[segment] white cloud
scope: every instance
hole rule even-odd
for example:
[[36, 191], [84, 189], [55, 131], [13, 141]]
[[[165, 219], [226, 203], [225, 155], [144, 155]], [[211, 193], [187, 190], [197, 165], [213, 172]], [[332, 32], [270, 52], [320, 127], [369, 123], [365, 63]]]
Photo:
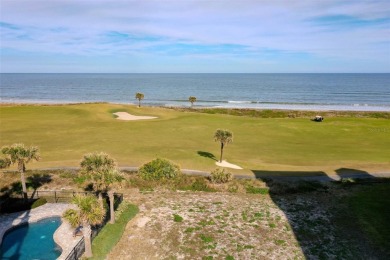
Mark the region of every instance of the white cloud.
[[[362, 60], [367, 59], [385, 62], [390, 53], [389, 47], [385, 44], [389, 42], [390, 28], [390, 1], [373, 1], [310, 0], [302, 1], [259, 0], [255, 1], [248, 0], [238, 1], [233, 0], [201, 1], [184, 0], [160, 1], [103, 1], [93, 0], [85, 1], [65, 0], [28, 1], [2, 0], [1, 5], [1, 22], [17, 26], [20, 30], [1, 28], [1, 48], [8, 48], [29, 52], [43, 52], [73, 55], [106, 55], [125, 54], [130, 56], [145, 55], [151, 46], [173, 45], [179, 43], [196, 44], [200, 46], [228, 44], [246, 45], [248, 51], [252, 50], [254, 60], [262, 49], [280, 50], [280, 55], [293, 52], [305, 53], [321, 58], [333, 58]], [[332, 25], [326, 26], [314, 22], [316, 18], [336, 16], [337, 15], [368, 21], [384, 19], [381, 25], [357, 26], [352, 29], [344, 28], [336, 22]], [[112, 31], [146, 37], [153, 36], [159, 40], [150, 41], [136, 39], [132, 41], [105, 41], [103, 36]], [[182, 55], [194, 55], [191, 51]], [[160, 49], [159, 55], [164, 55]]]

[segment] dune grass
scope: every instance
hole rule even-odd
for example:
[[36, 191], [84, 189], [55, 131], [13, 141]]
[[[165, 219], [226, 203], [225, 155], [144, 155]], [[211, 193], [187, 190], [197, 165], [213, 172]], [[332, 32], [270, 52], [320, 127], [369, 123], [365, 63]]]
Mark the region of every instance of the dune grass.
[[[105, 151], [118, 160], [119, 166], [139, 166], [157, 157], [167, 158], [177, 163], [183, 168], [209, 171], [216, 168], [213, 156], [219, 157], [219, 144], [213, 141], [214, 131], [219, 128], [231, 130], [234, 134], [234, 141], [225, 148], [224, 159], [245, 168], [242, 170], [232, 170], [233, 173], [248, 174], [265, 171], [272, 174], [286, 174], [293, 172], [319, 173], [333, 171], [342, 168], [350, 168], [364, 170], [378, 170], [389, 169], [390, 148], [390, 123], [388, 119], [376, 118], [332, 117], [321, 123], [311, 122], [309, 117], [297, 118], [264, 118], [182, 111], [161, 108], [145, 107], [138, 108], [134, 106], [102, 103], [96, 104], [58, 105], [48, 106], [26, 105], [0, 106], [0, 146], [20, 142], [41, 147], [42, 162], [30, 164], [26, 168], [77, 166], [83, 154], [94, 151]], [[137, 115], [157, 116], [158, 119], [138, 121], [121, 121], [114, 118], [113, 112], [124, 111]]]

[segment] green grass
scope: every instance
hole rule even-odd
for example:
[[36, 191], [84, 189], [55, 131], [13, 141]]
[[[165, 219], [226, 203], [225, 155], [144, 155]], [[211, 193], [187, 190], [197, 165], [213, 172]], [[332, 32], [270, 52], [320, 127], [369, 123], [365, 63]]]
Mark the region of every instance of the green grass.
[[120, 239], [121, 238], [127, 224], [129, 220], [133, 218], [138, 212], [138, 207], [130, 204], [122, 213], [118, 219], [115, 224], [111, 224], [107, 223], [105, 227], [101, 231], [98, 235], [93, 241], [92, 246], [93, 255], [94, 255], [91, 259], [97, 259], [95, 260], [106, 259], [107, 255]]
[[[95, 151], [105, 151], [118, 160], [119, 166], [138, 166], [158, 157], [170, 159], [184, 168], [212, 171], [216, 168], [214, 160], [204, 155], [209, 153], [218, 158], [220, 145], [213, 140], [214, 131], [219, 128], [231, 130], [234, 134], [234, 142], [225, 147], [224, 157], [227, 161], [242, 166], [245, 170], [232, 170], [232, 173], [249, 174], [286, 174], [300, 172], [320, 174], [342, 168], [367, 169], [390, 168], [389, 159], [390, 155], [389, 120], [384, 118], [362, 118], [347, 114], [340, 117], [327, 117], [323, 123], [311, 122], [309, 116], [298, 118], [262, 118], [258, 117], [178, 111], [169, 109], [148, 107], [138, 108], [134, 106], [101, 103], [103, 104], [88, 104], [41, 106], [34, 105], [12, 106], [0, 106], [0, 146], [20, 142], [41, 147], [42, 162], [27, 165], [27, 168], [78, 166], [83, 154]], [[159, 119], [139, 121], [121, 121], [114, 118], [112, 113], [116, 111], [125, 111], [137, 115], [154, 115]], [[269, 111], [265, 114], [274, 114]]]
[[365, 233], [374, 243], [382, 248], [387, 250], [387, 254], [390, 254], [390, 239], [389, 241], [390, 233], [390, 184], [380, 184], [379, 185], [369, 186], [363, 190], [358, 192], [350, 199], [349, 204], [354, 213], [352, 213], [356, 218], [358, 224]]
[[[252, 109], [242, 109], [238, 108], [234, 109], [224, 108], [178, 108], [172, 107], [170, 108], [179, 111], [194, 112], [198, 112], [210, 114], [223, 114], [239, 116], [246, 116], [264, 118], [312, 118], [319, 113], [318, 112], [312, 111], [285, 110], [274, 110], [266, 109], [262, 110]], [[382, 112], [372, 112], [340, 111], [321, 111], [320, 114], [325, 118], [337, 116], [338, 117], [375, 118], [385, 118], [390, 119], [390, 113]]]
[[267, 188], [255, 187], [250, 185], [246, 187], [246, 192], [252, 194], [262, 194], [264, 195], [269, 193], [269, 189]]
[[207, 236], [203, 234], [200, 234], [200, 239], [205, 243], [210, 243], [214, 241], [214, 238], [210, 236]]

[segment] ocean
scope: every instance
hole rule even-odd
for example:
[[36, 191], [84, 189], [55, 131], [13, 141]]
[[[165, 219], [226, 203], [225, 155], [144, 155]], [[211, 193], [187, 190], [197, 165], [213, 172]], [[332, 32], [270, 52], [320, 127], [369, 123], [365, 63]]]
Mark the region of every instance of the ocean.
[[372, 74], [320, 74], [315, 73], [289, 74], [99, 74], [25, 74], [1, 73], [0, 78], [0, 103], [63, 103], [98, 102], [125, 103], [137, 104], [135, 93], [140, 92], [144, 94], [143, 105], [164, 106], [191, 106], [187, 98], [194, 95], [197, 99], [195, 107], [251, 108], [258, 109], [330, 110], [373, 111], [390, 111], [390, 73]]

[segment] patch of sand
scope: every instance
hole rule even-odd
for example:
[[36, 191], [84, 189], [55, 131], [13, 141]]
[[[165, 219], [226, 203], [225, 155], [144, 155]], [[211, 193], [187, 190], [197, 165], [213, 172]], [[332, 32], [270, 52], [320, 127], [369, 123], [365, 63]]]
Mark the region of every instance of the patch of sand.
[[229, 168], [236, 169], [243, 169], [243, 168], [237, 165], [226, 162], [228, 161], [222, 160], [222, 162], [217, 161], [216, 164], [217, 166]]
[[115, 119], [122, 120], [131, 121], [138, 120], [155, 119], [158, 117], [146, 116], [138, 116], [132, 115], [126, 112], [115, 112], [117, 113], [112, 113], [118, 117]]
[[143, 217], [139, 219], [138, 218], [137, 225], [139, 228], [143, 228], [151, 219], [148, 217]]

